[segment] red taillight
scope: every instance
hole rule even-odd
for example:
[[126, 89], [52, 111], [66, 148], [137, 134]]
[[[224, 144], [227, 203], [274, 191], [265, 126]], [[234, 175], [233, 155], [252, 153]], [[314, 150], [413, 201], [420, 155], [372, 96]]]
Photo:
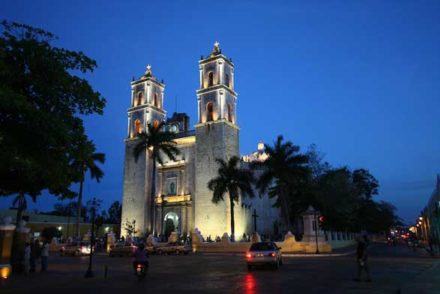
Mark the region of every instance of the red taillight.
[[252, 257], [251, 253], [246, 253], [246, 258], [251, 259], [249, 258], [253, 258]]
[[276, 255], [276, 253], [275, 252], [268, 254], [273, 257], [277, 256]]

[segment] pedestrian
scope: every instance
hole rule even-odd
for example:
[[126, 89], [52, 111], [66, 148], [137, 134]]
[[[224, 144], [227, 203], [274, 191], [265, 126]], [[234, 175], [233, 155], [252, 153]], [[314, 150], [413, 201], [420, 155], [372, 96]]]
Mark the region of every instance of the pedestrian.
[[24, 267], [24, 271], [25, 275], [28, 275], [30, 271], [30, 264], [31, 252], [30, 243], [26, 241], [24, 251], [23, 263]]
[[36, 270], [36, 264], [41, 254], [41, 250], [40, 241], [37, 239], [35, 239], [31, 244], [31, 248], [30, 265], [30, 272], [35, 272]]
[[359, 282], [360, 281], [361, 281], [362, 272], [365, 271], [367, 279], [366, 280], [367, 282], [371, 282], [371, 278], [367, 261], [368, 256], [367, 253], [367, 249], [369, 242], [368, 238], [366, 234], [362, 234], [362, 235], [356, 237], [357, 245], [356, 254], [357, 272], [357, 276], [354, 280]]
[[41, 272], [46, 271], [48, 266], [49, 247], [49, 242], [46, 240], [45, 240], [41, 249]]

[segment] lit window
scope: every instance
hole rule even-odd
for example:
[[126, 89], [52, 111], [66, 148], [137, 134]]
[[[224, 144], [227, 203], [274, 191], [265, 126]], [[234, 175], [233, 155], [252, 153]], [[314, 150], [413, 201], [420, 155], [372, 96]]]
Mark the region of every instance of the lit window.
[[138, 119], [136, 119], [134, 125], [135, 133], [134, 131], [135, 135], [141, 133], [142, 131], [142, 124], [140, 120]]
[[159, 122], [158, 120], [154, 120], [153, 125], [154, 128], [158, 128], [160, 123]]

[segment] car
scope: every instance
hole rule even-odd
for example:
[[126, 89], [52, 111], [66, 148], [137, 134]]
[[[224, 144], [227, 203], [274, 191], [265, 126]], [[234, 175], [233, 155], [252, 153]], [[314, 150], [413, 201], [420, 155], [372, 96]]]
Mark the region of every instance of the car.
[[277, 246], [274, 242], [256, 242], [258, 243], [253, 243], [248, 251], [245, 255], [246, 259], [246, 262], [248, 270], [251, 270], [253, 266], [259, 266], [268, 264], [273, 266], [277, 269], [283, 264], [282, 259], [281, 248]]
[[61, 247], [60, 251], [60, 255], [69, 255], [76, 256], [89, 255], [91, 251], [90, 243], [84, 242], [80, 242], [82, 243], [75, 243], [67, 244]]
[[175, 242], [170, 242], [162, 246], [157, 247], [155, 250], [156, 253], [160, 255], [163, 254], [175, 254], [180, 255], [178, 254], [183, 254], [187, 255], [191, 250], [190, 246], [189, 245], [185, 243], [186, 244]]
[[110, 257], [119, 256], [133, 256], [133, 254], [137, 248], [138, 247], [132, 244], [120, 242], [121, 243], [116, 243], [112, 246], [111, 247], [109, 254]]

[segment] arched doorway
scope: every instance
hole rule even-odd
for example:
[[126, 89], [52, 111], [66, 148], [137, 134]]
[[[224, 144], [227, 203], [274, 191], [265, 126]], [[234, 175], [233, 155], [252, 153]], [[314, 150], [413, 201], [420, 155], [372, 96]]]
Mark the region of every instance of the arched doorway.
[[176, 231], [176, 232], [180, 229], [179, 224], [179, 219], [178, 215], [174, 212], [170, 212], [166, 214], [163, 219], [163, 225], [165, 236], [168, 236], [172, 233], [170, 232]]

